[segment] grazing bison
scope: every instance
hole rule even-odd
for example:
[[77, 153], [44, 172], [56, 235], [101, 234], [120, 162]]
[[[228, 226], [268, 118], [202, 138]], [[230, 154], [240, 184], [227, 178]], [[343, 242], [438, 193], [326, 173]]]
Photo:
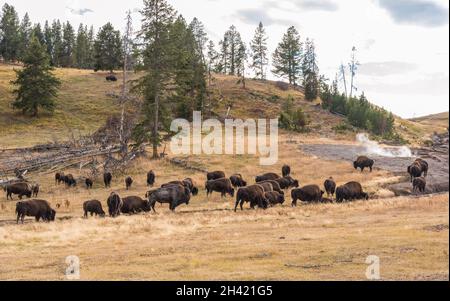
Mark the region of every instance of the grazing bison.
[[280, 178], [281, 178], [278, 174], [274, 173], [266, 173], [266, 174], [258, 176], [255, 178], [255, 182], [257, 183], [270, 180], [276, 180]]
[[361, 172], [363, 172], [365, 168], [370, 168], [370, 172], [372, 172], [375, 161], [365, 156], [359, 156], [356, 161], [354, 161], [353, 165], [355, 170], [357, 170], [359, 167], [361, 170]]
[[172, 181], [162, 185], [161, 188], [162, 188], [175, 185], [181, 185], [187, 187], [191, 191], [192, 195], [197, 196], [199, 191], [197, 187], [196, 188], [193, 181], [191, 178], [187, 178], [182, 181]]
[[282, 168], [282, 176], [285, 177], [290, 176], [291, 172], [291, 169], [289, 165], [284, 165]]
[[6, 191], [7, 196], [7, 200], [9, 199], [13, 200], [12, 195], [14, 194], [19, 196], [19, 199], [22, 199], [23, 195], [30, 199], [33, 193], [32, 187], [30, 184], [23, 182], [19, 182], [21, 183], [16, 183], [8, 185], [3, 189]]
[[65, 174], [63, 172], [59, 172], [55, 174], [55, 185], [60, 185], [63, 181], [64, 183]]
[[428, 164], [425, 160], [421, 159], [417, 159], [414, 163], [407, 168], [407, 171], [411, 178], [411, 182], [413, 182], [414, 178], [422, 177], [423, 174], [425, 178], [427, 176], [428, 172], [429, 165]]
[[336, 190], [336, 184], [333, 178], [331, 177], [325, 181], [324, 184], [325, 191], [327, 192], [327, 196], [329, 197], [334, 195]]
[[106, 81], [110, 81], [115, 82], [117, 81], [117, 77], [113, 75], [110, 75], [106, 76]]
[[90, 200], [83, 203], [84, 217], [87, 218], [88, 218], [88, 214], [89, 212], [91, 216], [96, 215], [96, 216], [105, 217], [105, 213], [102, 207], [102, 205], [100, 201], [96, 200]]
[[222, 178], [220, 179], [214, 180], [210, 180], [205, 183], [205, 188], [207, 192], [207, 196], [208, 196], [214, 192], [218, 192], [221, 193], [222, 198], [226, 196], [228, 193], [231, 197], [235, 197], [234, 196], [235, 191], [229, 178]]
[[191, 191], [186, 187], [182, 185], [173, 185], [157, 189], [153, 191], [148, 191], [147, 196], [149, 201], [149, 205], [155, 213], [155, 206], [156, 202], [163, 204], [168, 202], [170, 210], [174, 212], [177, 207], [184, 203], [188, 206], [191, 196]]
[[426, 188], [426, 179], [423, 177], [418, 177], [413, 180], [413, 192], [419, 192], [424, 193]]
[[265, 196], [264, 188], [260, 185], [256, 184], [257, 185], [253, 185], [246, 187], [240, 188], [237, 193], [236, 198], [236, 202], [234, 211], [236, 212], [239, 204], [242, 211], [244, 202], [249, 202], [252, 209], [254, 209], [256, 205], [260, 208], [267, 209], [269, 204], [267, 199]]
[[112, 178], [112, 174], [109, 172], [105, 172], [103, 176], [105, 187], [106, 188], [111, 187]]
[[34, 198], [38, 197], [38, 196], [40, 189], [40, 185], [38, 184], [34, 184], [32, 187], [32, 197], [36, 197]]
[[74, 187], [78, 184], [77, 183], [73, 175], [71, 174], [64, 176], [64, 181], [67, 187]]
[[360, 183], [356, 182], [350, 182], [346, 184], [337, 188], [336, 191], [336, 201], [340, 203], [346, 200], [348, 201], [359, 200], [363, 199], [368, 200], [369, 198], [368, 194], [364, 192]]
[[325, 192], [321, 190], [319, 186], [315, 185], [308, 185], [301, 188], [296, 189], [292, 190], [291, 194], [292, 200], [292, 205], [294, 208], [297, 204], [298, 199], [299, 200], [303, 202], [320, 202], [322, 199], [324, 193]]
[[147, 186], [153, 187], [155, 183], [156, 176], [154, 172], [153, 171], [149, 171], [147, 174]]
[[38, 223], [41, 219], [47, 222], [54, 221], [56, 215], [56, 211], [52, 209], [50, 205], [47, 201], [43, 200], [30, 200], [28, 201], [18, 202], [16, 205], [17, 222], [18, 224], [20, 219], [23, 225], [25, 216], [31, 216], [35, 218]]
[[294, 179], [290, 176], [286, 176], [288, 177], [280, 178], [275, 180], [279, 185], [281, 189], [284, 189], [297, 188], [300, 186], [299, 183], [299, 181]]
[[277, 181], [269, 180], [270, 181], [265, 181], [257, 183], [261, 185], [261, 184], [268, 183], [272, 185], [273, 192], [274, 191], [275, 191], [283, 195], [284, 195], [284, 191], [282, 189], [280, 185]]
[[238, 188], [247, 186], [247, 183], [243, 178], [241, 174], [235, 174], [230, 177], [230, 180], [232, 184], [235, 189]]
[[260, 185], [262, 188], [263, 186], [264, 192], [269, 192], [274, 191], [273, 186], [272, 184], [266, 181], [264, 182], [260, 182], [256, 184]]
[[122, 199], [123, 204], [121, 208], [121, 213], [126, 214], [134, 214], [142, 212], [149, 212], [151, 209], [148, 200], [143, 200], [142, 198], [135, 196], [131, 196]]
[[285, 198], [284, 194], [280, 194], [279, 192], [273, 191], [271, 192], [265, 192], [265, 197], [271, 206], [276, 206], [274, 205], [281, 204], [281, 205], [285, 202]]
[[107, 200], [108, 210], [109, 210], [109, 214], [111, 217], [115, 217], [120, 215], [120, 211], [123, 204], [121, 199], [119, 195], [113, 192], [112, 192], [110, 196]]
[[211, 172], [207, 173], [207, 181], [221, 179], [221, 178], [225, 178], [226, 177], [224, 172], [222, 171], [213, 171], [215, 172]]
[[129, 190], [131, 187], [133, 183], [133, 179], [131, 177], [127, 177], [125, 180], [126, 190]]
[[92, 189], [93, 185], [93, 180], [89, 178], [86, 178], [85, 183], [85, 184], [87, 188], [88, 189]]

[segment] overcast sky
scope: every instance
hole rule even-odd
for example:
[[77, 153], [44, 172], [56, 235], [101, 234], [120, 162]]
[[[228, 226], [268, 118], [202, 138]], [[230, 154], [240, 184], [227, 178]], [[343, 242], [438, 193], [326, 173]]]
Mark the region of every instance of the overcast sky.
[[[295, 25], [304, 40], [309, 37], [315, 40], [321, 72], [332, 79], [335, 75], [340, 64], [349, 62], [352, 46], [358, 49], [357, 57], [361, 64], [356, 80], [358, 92], [364, 91], [369, 100], [405, 118], [448, 111], [449, 87], [449, 7], [448, 0], [250, 0], [169, 0], [176, 10], [189, 20], [196, 16], [205, 24], [210, 38], [217, 43], [230, 25], [234, 24], [241, 33], [245, 41], [249, 42], [259, 21], [263, 22], [269, 36], [269, 48], [272, 53], [288, 26]], [[135, 27], [139, 27], [140, 16], [138, 12], [144, 2], [140, 0], [119, 1], [115, 0], [9, 0], [8, 3], [15, 6], [21, 17], [28, 11], [33, 22], [57, 19], [68, 20], [77, 26], [81, 22], [99, 27], [110, 20], [118, 29], [123, 30], [125, 13], [128, 9], [134, 11]]]

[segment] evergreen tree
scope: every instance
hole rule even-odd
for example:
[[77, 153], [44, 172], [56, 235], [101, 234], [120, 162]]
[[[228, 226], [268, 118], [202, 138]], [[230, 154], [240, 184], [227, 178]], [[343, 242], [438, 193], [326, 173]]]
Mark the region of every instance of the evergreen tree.
[[85, 69], [89, 67], [88, 57], [89, 55], [89, 44], [87, 28], [82, 24], [80, 24], [77, 33], [75, 51], [76, 64], [77, 68]]
[[223, 52], [222, 55], [225, 59], [225, 74], [227, 69], [230, 69], [228, 74], [233, 75], [237, 75], [237, 57], [239, 49], [242, 45], [242, 41], [241, 36], [233, 24], [225, 34], [222, 47]]
[[242, 84], [242, 85], [245, 90], [246, 86], [245, 77], [247, 58], [248, 59], [247, 49], [244, 43], [242, 42], [241, 42], [238, 48], [236, 58], [236, 62], [237, 74], [240, 78], [238, 82], [238, 83]]
[[38, 23], [33, 27], [32, 34], [33, 35], [39, 40], [40, 44], [46, 47], [45, 41], [45, 37], [40, 24]]
[[32, 26], [28, 13], [26, 13], [23, 18], [19, 28], [20, 45], [19, 46], [19, 57], [22, 58], [26, 51], [31, 37], [32, 31]]
[[47, 48], [47, 54], [48, 54], [50, 59], [52, 60], [54, 51], [54, 42], [53, 33], [49, 24], [48, 21], [46, 21], [44, 27], [44, 34], [45, 44]]
[[114, 29], [113, 25], [109, 22], [101, 28], [98, 33], [95, 42], [94, 46], [95, 50], [95, 70], [106, 70], [112, 72], [120, 67], [122, 63], [122, 57], [123, 53], [121, 35], [119, 31]]
[[287, 32], [283, 37], [282, 41], [280, 42], [273, 55], [273, 60], [274, 70], [272, 71], [276, 76], [288, 79], [290, 84], [297, 85], [300, 77], [301, 77], [301, 67], [302, 45], [300, 41], [300, 36], [295, 27], [290, 27]]
[[251, 66], [255, 73], [256, 78], [263, 80], [267, 79], [266, 78], [266, 74], [265, 69], [268, 63], [267, 52], [268, 48], [267, 47], [267, 38], [263, 24], [260, 21], [258, 28], [257, 28], [253, 39], [250, 45], [252, 53], [252, 62]]
[[165, 125], [169, 127], [167, 118], [168, 114], [164, 114], [168, 110], [167, 105], [168, 99], [166, 91], [170, 81], [171, 66], [170, 49], [171, 45], [169, 37], [171, 27], [175, 17], [176, 13], [170, 4], [165, 0], [144, 0], [144, 7], [141, 13], [143, 17], [141, 32], [141, 38], [146, 46], [143, 55], [143, 61], [145, 73], [136, 83], [134, 90], [141, 93], [144, 99], [143, 108], [143, 119], [137, 126], [134, 131], [134, 136], [135, 140], [138, 145], [148, 141], [152, 142], [153, 150], [153, 158], [159, 158], [158, 147], [161, 142], [161, 137], [159, 133], [160, 125]]
[[14, 7], [6, 3], [5, 3], [2, 9], [2, 17], [0, 21], [0, 55], [4, 60], [8, 62], [12, 62], [16, 61], [19, 57], [20, 47], [20, 40], [19, 29], [20, 23], [18, 15]]
[[66, 22], [63, 27], [62, 44], [61, 50], [60, 63], [61, 67], [73, 67], [75, 64], [75, 34], [74, 30], [72, 26], [69, 22]]
[[202, 63], [206, 64], [205, 53], [204, 53], [208, 40], [207, 36], [203, 23], [196, 18], [194, 18], [190, 24], [189, 29], [192, 33], [194, 37], [196, 44], [196, 46], [198, 53], [202, 59]]
[[23, 58], [24, 68], [16, 71], [17, 79], [11, 83], [17, 87], [12, 91], [16, 96], [13, 107], [21, 110], [23, 114], [29, 114], [35, 117], [38, 115], [39, 107], [49, 111], [53, 111], [55, 106], [55, 98], [61, 82], [52, 74], [52, 70], [46, 50], [45, 46], [41, 45], [36, 36], [31, 36], [30, 44]]
[[229, 45], [227, 36], [224, 36], [224, 39], [219, 42], [220, 52], [219, 59], [220, 57], [220, 59], [217, 66], [217, 72], [224, 73], [222, 74], [227, 74], [229, 69], [229, 49], [228, 45]]
[[305, 99], [311, 101], [315, 100], [319, 94], [319, 85], [320, 85], [318, 77], [319, 72], [315, 50], [315, 46], [313, 40], [307, 39], [305, 43], [305, 47], [302, 70], [303, 74], [303, 84], [305, 91]]
[[87, 49], [87, 68], [89, 69], [93, 69], [95, 66], [95, 34], [93, 26], [91, 26], [88, 32], [87, 37], [87, 44], [88, 42]]
[[62, 30], [62, 26], [59, 20], [53, 21], [52, 28], [53, 48], [52, 65], [57, 67], [61, 66], [63, 57], [63, 45]]

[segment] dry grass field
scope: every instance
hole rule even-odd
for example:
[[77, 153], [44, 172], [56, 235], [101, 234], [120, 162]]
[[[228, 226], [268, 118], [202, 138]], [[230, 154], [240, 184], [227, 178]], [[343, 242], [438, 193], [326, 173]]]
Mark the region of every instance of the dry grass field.
[[[78, 256], [81, 261], [81, 280], [366, 280], [366, 257], [374, 255], [380, 258], [382, 280], [449, 280], [449, 194], [394, 198], [394, 193], [386, 189], [386, 185], [406, 181], [406, 174], [376, 169], [372, 172], [357, 173], [348, 162], [324, 159], [302, 153], [300, 144], [354, 144], [355, 131], [337, 132], [334, 128], [344, 122], [342, 118], [321, 110], [317, 103], [304, 102], [302, 91], [280, 89], [275, 82], [248, 81], [245, 91], [236, 84], [237, 78], [217, 75], [212, 87], [213, 97], [220, 99], [215, 114], [225, 116], [228, 106], [232, 105], [231, 118], [273, 118], [277, 116], [284, 99], [290, 96], [309, 114], [311, 132], [296, 134], [280, 131], [279, 162], [271, 167], [260, 166], [258, 157], [246, 155], [174, 156], [168, 148], [168, 158], [177, 157], [193, 167], [205, 170], [224, 170], [227, 174], [240, 173], [252, 184], [255, 176], [269, 171], [280, 173], [283, 164], [289, 164], [301, 185], [316, 184], [322, 186], [325, 179], [333, 175], [338, 185], [357, 180], [371, 196], [371, 200], [344, 204], [321, 204], [292, 206], [289, 192], [284, 205], [264, 210], [255, 210], [233, 211], [235, 200], [229, 197], [222, 199], [217, 193], [207, 198], [204, 188], [205, 174], [174, 165], [168, 159], [156, 161], [141, 157], [121, 175], [115, 175], [111, 189], [105, 189], [100, 179], [96, 179], [93, 190], [85, 189], [83, 183], [72, 189], [54, 185], [54, 173], [39, 172], [27, 174], [28, 179], [41, 184], [40, 198], [48, 200], [55, 209], [58, 203], [64, 205], [58, 209], [55, 223], [37, 223], [29, 217], [23, 225], [15, 225], [15, 201], [8, 202], [2, 190], [0, 196], [0, 280], [65, 280], [66, 256]], [[59, 69], [55, 72], [64, 81], [53, 116], [43, 112], [39, 119], [23, 117], [10, 108], [12, 99], [10, 82], [14, 75], [12, 66], [0, 65], [0, 149], [21, 148], [70, 139], [72, 135], [78, 136], [95, 132], [118, 107], [110, 94], [120, 92], [120, 75], [117, 83], [105, 83], [104, 74], [72, 69]], [[83, 218], [82, 203], [94, 199], [100, 200], [106, 210], [106, 199], [113, 190], [123, 197], [135, 195], [143, 197], [148, 189], [145, 183], [148, 170], [154, 170], [157, 176], [156, 188], [169, 181], [191, 177], [200, 189], [200, 194], [192, 198], [190, 204], [178, 207], [176, 213], [169, 212], [168, 205], [156, 205], [157, 212], [115, 218]], [[419, 144], [435, 130], [437, 124], [397, 119], [400, 133], [411, 142]], [[85, 177], [86, 170], [71, 168], [63, 172]], [[124, 180], [129, 174], [135, 181], [130, 191], [126, 191]], [[69, 207], [64, 206], [65, 201], [71, 202]]]
[[[383, 280], [425, 280], [448, 279], [449, 262], [448, 211], [449, 198], [446, 194], [422, 197], [394, 198], [380, 187], [385, 183], [398, 181], [398, 177], [381, 170], [363, 174], [354, 171], [348, 163], [323, 160], [303, 154], [284, 135], [280, 145], [280, 159], [278, 164], [269, 168], [260, 166], [256, 157], [249, 156], [227, 157], [223, 156], [187, 158], [192, 165], [211, 169], [223, 169], [229, 174], [239, 171], [252, 183], [254, 175], [267, 171], [279, 171], [283, 163], [291, 164], [294, 177], [299, 179], [302, 184], [320, 184], [332, 174], [340, 185], [351, 180], [360, 181], [373, 198], [369, 201], [344, 204], [301, 205], [296, 208], [290, 208], [290, 196], [284, 205], [266, 210], [249, 210], [233, 213], [234, 200], [230, 198], [222, 199], [216, 194], [208, 199], [203, 188], [206, 175], [177, 167], [165, 161], [151, 161], [142, 157], [128, 172], [136, 181], [131, 191], [126, 192], [123, 181], [125, 175], [115, 178], [112, 189], [122, 196], [135, 195], [143, 197], [146, 191], [145, 174], [150, 168], [156, 171], [158, 185], [168, 181], [192, 176], [201, 189], [200, 194], [193, 198], [189, 206], [181, 205], [174, 214], [165, 206], [156, 205], [157, 213], [112, 218], [82, 218], [82, 202], [91, 199], [100, 199], [106, 208], [106, 199], [111, 190], [105, 190], [98, 180], [93, 190], [88, 191], [82, 186], [68, 190], [62, 186], [54, 187], [53, 175], [34, 175], [34, 180], [39, 180], [43, 188], [41, 197], [50, 201], [53, 206], [66, 200], [71, 202], [70, 207], [57, 210], [58, 221], [50, 224], [28, 221], [23, 225], [14, 225], [14, 202], [6, 204], [0, 213], [0, 279], [64, 280], [65, 258], [74, 254], [81, 259], [81, 280], [348, 280], [365, 280], [366, 258], [370, 255], [377, 255], [381, 261], [381, 276]], [[301, 141], [319, 141], [304, 136]], [[78, 170], [68, 170], [76, 175], [80, 174]]]

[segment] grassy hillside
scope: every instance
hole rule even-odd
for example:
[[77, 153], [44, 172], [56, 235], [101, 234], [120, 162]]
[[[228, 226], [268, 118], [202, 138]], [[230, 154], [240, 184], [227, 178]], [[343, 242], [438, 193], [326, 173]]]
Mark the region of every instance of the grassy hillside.
[[[41, 111], [39, 118], [33, 118], [22, 116], [19, 112], [12, 109], [11, 104], [13, 100], [11, 81], [15, 76], [14, 69], [20, 67], [0, 64], [0, 128], [1, 132], [0, 147], [8, 148], [15, 147], [26, 147], [61, 140], [66, 140], [74, 135], [87, 134], [95, 131], [104, 123], [108, 116], [119, 111], [119, 107], [115, 102], [114, 98], [110, 97], [111, 93], [119, 93], [121, 88], [121, 74], [118, 75], [119, 81], [115, 83], [109, 83], [105, 81], [105, 73], [95, 73], [89, 70], [65, 69], [57, 69], [56, 73], [63, 83], [58, 97], [56, 110], [53, 115]], [[219, 103], [218, 107], [215, 112], [219, 117], [225, 117], [229, 105], [233, 106], [229, 116], [236, 118], [276, 118], [279, 114], [284, 100], [289, 96], [293, 97], [296, 105], [302, 107], [309, 117], [310, 123], [310, 135], [329, 138], [353, 139], [355, 133], [344, 126], [344, 119], [321, 109], [318, 102], [305, 102], [302, 92], [291, 87], [279, 87], [276, 82], [269, 81], [265, 82], [254, 80], [247, 80], [246, 90], [237, 84], [238, 78], [230, 76], [216, 75], [211, 87], [212, 95]], [[442, 125], [423, 121], [413, 121], [397, 119], [398, 132], [412, 143], [419, 143], [424, 138], [441, 129]]]
[[446, 130], [449, 126], [449, 112], [442, 112], [444, 113], [435, 114], [417, 118], [411, 119], [411, 121], [418, 123], [422, 125], [431, 127], [435, 127], [437, 132], [442, 132]]

